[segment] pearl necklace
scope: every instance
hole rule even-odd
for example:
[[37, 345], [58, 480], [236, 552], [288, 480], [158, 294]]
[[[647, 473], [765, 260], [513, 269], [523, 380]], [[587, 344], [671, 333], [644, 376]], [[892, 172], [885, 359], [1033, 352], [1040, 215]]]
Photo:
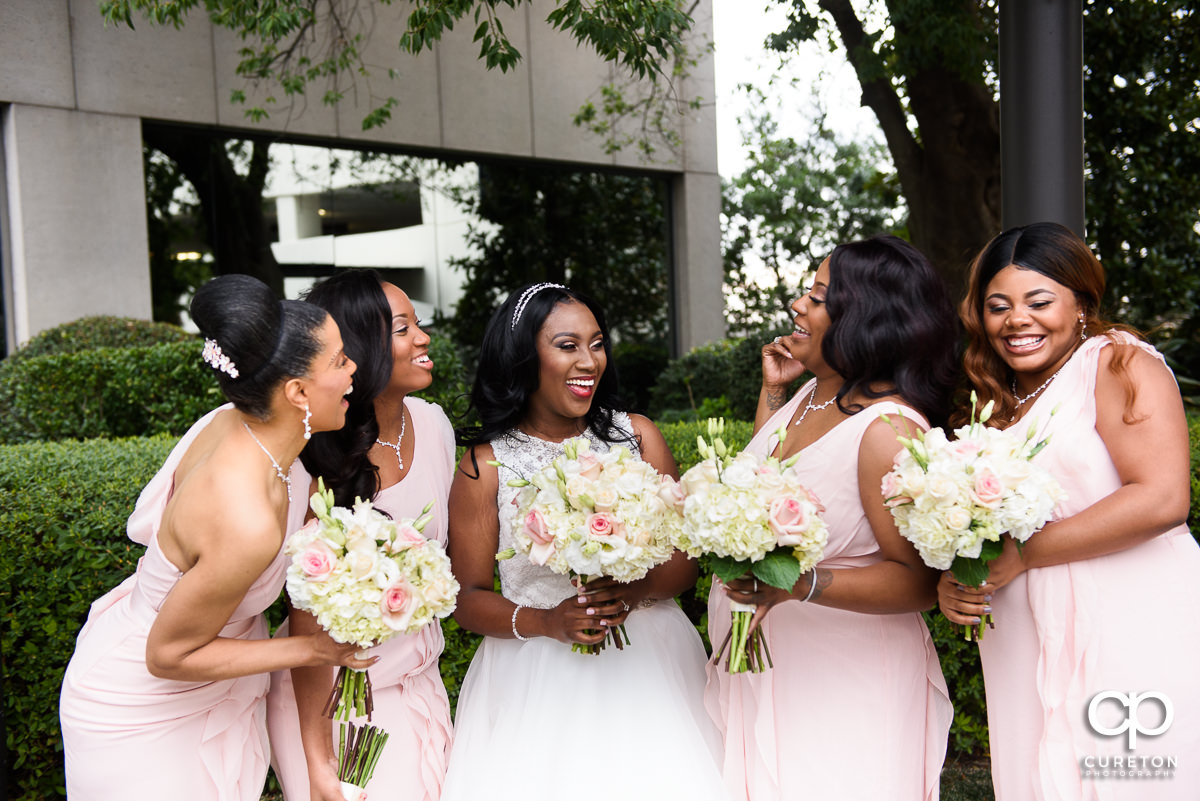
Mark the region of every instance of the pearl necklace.
[[827, 401], [816, 406], [812, 402], [817, 393], [818, 385], [814, 380], [813, 390], [808, 398], [804, 409], [799, 417], [793, 425], [798, 427], [810, 411], [820, 411], [832, 405], [837, 399], [836, 395]]
[[1065, 362], [1059, 369], [1037, 388], [1027, 395], [1023, 397], [1017, 396], [1015, 375], [1010, 384], [1010, 388], [1016, 400], [1016, 406], [1018, 409], [1024, 404], [1036, 396], [1052, 382], [1067, 364]]
[[268, 450], [255, 435], [247, 423], [243, 420], [243, 425], [251, 437], [260, 448], [268, 457], [278, 477], [285, 486], [287, 493], [289, 504], [292, 500], [292, 489], [290, 475], [284, 473], [279, 464]]
[[402, 404], [401, 415], [402, 421], [401, 430], [396, 442], [394, 443], [377, 438], [376, 443], [390, 448], [395, 451], [398, 463], [399, 470], [403, 472], [405, 468], [401, 453], [401, 444], [406, 431], [406, 419]]

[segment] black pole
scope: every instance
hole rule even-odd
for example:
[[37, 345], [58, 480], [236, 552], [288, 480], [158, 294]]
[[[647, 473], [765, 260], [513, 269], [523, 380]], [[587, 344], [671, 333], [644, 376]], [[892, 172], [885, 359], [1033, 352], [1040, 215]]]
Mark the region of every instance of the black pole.
[[1000, 4], [999, 53], [1002, 183], [1002, 223], [1004, 228], [1041, 221], [1057, 221], [1084, 237], [1083, 60], [1083, 29], [1082, 0], [1003, 0]]

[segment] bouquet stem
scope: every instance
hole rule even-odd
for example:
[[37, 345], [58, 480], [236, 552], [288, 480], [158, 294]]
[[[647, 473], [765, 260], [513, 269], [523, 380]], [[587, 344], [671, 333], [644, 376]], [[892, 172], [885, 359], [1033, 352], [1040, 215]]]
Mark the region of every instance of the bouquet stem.
[[979, 623], [974, 625], [961, 627], [965, 640], [969, 642], [978, 642], [982, 640], [984, 635], [985, 627], [994, 629], [995, 625], [993, 615], [989, 613], [982, 616]]
[[370, 721], [373, 710], [373, 694], [368, 672], [344, 667], [339, 668], [334, 683], [323, 710], [324, 716], [337, 720], [349, 720], [352, 716], [365, 717]]
[[[594, 655], [599, 654], [606, 646], [610, 638], [618, 650], [623, 650], [624, 646], [632, 643], [622, 622], [616, 629], [609, 629], [604, 640], [598, 643], [592, 644], [573, 643], [572, 652]], [[595, 633], [593, 630], [588, 633]]]
[[774, 665], [767, 642], [760, 627], [750, 631], [750, 627], [754, 612], [752, 606], [747, 609], [734, 609], [731, 613], [731, 629], [715, 656], [718, 663], [728, 647], [726, 669], [728, 673], [734, 674], [746, 672], [759, 673]]
[[370, 725], [358, 726], [351, 722], [345, 722], [340, 727], [338, 755], [338, 777], [341, 782], [362, 788], [369, 782], [389, 735], [380, 728]]

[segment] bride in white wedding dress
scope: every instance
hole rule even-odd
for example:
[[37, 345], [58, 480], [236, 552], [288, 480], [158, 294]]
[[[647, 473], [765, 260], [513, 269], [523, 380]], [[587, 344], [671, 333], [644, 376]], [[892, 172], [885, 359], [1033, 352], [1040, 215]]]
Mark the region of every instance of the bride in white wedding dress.
[[[563, 452], [562, 441], [585, 435], [597, 452], [622, 443], [662, 473], [677, 476], [676, 466], [661, 434], [647, 418], [616, 411], [616, 375], [609, 365], [610, 346], [602, 312], [592, 301], [558, 284], [535, 284], [513, 293], [491, 319], [483, 341], [472, 401], [482, 423], [461, 437], [468, 446], [451, 489], [449, 551], [462, 590], [455, 616], [462, 627], [485, 635], [465, 679], [458, 703], [455, 736], [442, 801], [489, 799], [683, 799], [698, 801], [726, 799], [719, 766], [720, 738], [703, 706], [705, 652], [697, 633], [673, 599], [696, 581], [696, 564], [679, 553], [639, 581], [625, 585], [603, 578], [577, 589], [568, 578], [535, 565], [521, 554], [500, 563], [500, 592], [494, 591], [495, 554], [513, 544], [510, 532], [516, 489], [507, 486], [509, 468], [528, 476]], [[603, 631], [624, 623], [630, 642], [622, 651], [610, 645], [595, 656], [571, 652], [571, 643], [599, 643]]]

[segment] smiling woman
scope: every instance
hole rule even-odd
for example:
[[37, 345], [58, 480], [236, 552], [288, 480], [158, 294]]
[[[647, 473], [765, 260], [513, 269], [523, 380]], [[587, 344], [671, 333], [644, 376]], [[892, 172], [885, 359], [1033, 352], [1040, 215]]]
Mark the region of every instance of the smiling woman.
[[[1200, 780], [1200, 630], [1200, 550], [1185, 525], [1189, 490], [1188, 436], [1179, 390], [1161, 355], [1135, 335], [1097, 317], [1105, 280], [1100, 263], [1077, 235], [1054, 223], [1038, 223], [1005, 231], [988, 244], [973, 263], [969, 290], [960, 312], [971, 339], [966, 356], [967, 375], [982, 402], [995, 401], [997, 411], [988, 424], [1050, 439], [1035, 460], [1058, 480], [1067, 494], [1055, 518], [1018, 549], [1006, 535], [1002, 554], [990, 563], [987, 582], [979, 588], [961, 586], [946, 572], [938, 584], [940, 607], [950, 621], [972, 626], [990, 612], [997, 622], [980, 644], [986, 691], [993, 778], [997, 801], [1037, 798], [1192, 799]], [[1112, 693], [1160, 693], [1175, 710], [1175, 722], [1132, 756], [1123, 739], [1100, 735], [1130, 722], [1115, 704], [1096, 704]], [[1178, 768], [1167, 775], [1088, 773], [1089, 766], [1150, 755], [1175, 756]]]
[[337, 324], [320, 308], [294, 301], [277, 301], [266, 286], [249, 276], [231, 275], [214, 279], [197, 292], [190, 312], [206, 338], [204, 357], [231, 403], [207, 414], [186, 433], [140, 496], [127, 526], [130, 538], [148, 547], [134, 575], [93, 604], [63, 681], [60, 710], [65, 755], [66, 789], [73, 799], [258, 799], [267, 773], [267, 750], [263, 716], [269, 671], [301, 665], [370, 665], [355, 656], [356, 646], [338, 644], [321, 632], [286, 640], [268, 640], [263, 610], [280, 595], [287, 558], [282, 552], [292, 478], [286, 471], [307, 442], [308, 433], [342, 427], [356, 364], [346, 356]]
[[[672, 597], [695, 582], [696, 565], [679, 552], [638, 580], [623, 584], [604, 577], [580, 585], [519, 553], [499, 563], [500, 591], [495, 591], [496, 554], [512, 545], [517, 490], [508, 480], [533, 475], [565, 452], [565, 440], [584, 436], [596, 454], [621, 445], [663, 474], [677, 476], [675, 463], [661, 434], [648, 419], [621, 411], [605, 316], [597, 303], [561, 285], [541, 283], [514, 292], [488, 322], [471, 399], [482, 424], [459, 435], [467, 449], [452, 485], [449, 554], [462, 589], [455, 617], [462, 627], [485, 635], [465, 679], [458, 704], [454, 746], [442, 801], [473, 801], [479, 798], [537, 801], [569, 797], [583, 801], [610, 799], [616, 786], [624, 799], [685, 798], [716, 801], [726, 798], [720, 779], [716, 732], [702, 705], [704, 651], [698, 635]], [[604, 630], [623, 625], [631, 645], [582, 656], [571, 645], [592, 646], [605, 640]], [[610, 757], [615, 784], [593, 778], [607, 768], [597, 755]], [[566, 731], [574, 734], [544, 757], [546, 744]], [[534, 770], [512, 769], [536, 759]]]

